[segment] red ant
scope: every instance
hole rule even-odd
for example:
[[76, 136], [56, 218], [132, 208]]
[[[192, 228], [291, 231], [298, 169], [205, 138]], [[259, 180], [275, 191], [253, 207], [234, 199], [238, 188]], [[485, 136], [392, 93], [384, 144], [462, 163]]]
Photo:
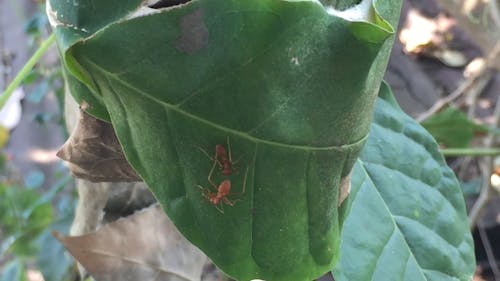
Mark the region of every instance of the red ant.
[[[217, 162], [215, 160], [208, 176], [208, 180], [211, 185], [217, 190], [217, 192], [213, 192], [208, 189], [200, 185], [197, 186], [202, 189], [203, 193], [203, 197], [205, 197], [216, 209], [222, 213], [224, 213], [221, 203], [224, 203], [230, 206], [234, 206], [235, 203], [241, 199], [231, 200], [226, 197], [231, 194], [231, 185], [231, 181], [227, 179], [222, 181], [218, 186], [214, 184], [211, 178], [214, 169]], [[242, 191], [238, 193], [232, 193], [233, 194], [242, 194], [245, 192], [247, 176], [248, 171], [248, 167], [247, 167], [244, 178], [243, 187]]]
[[232, 174], [232, 173], [238, 169], [234, 166], [238, 161], [239, 163], [239, 159], [235, 161], [232, 160], [231, 150], [229, 141], [229, 137], [227, 137], [227, 145], [228, 149], [227, 153], [226, 150], [223, 145], [217, 144], [215, 147], [215, 156], [211, 157], [203, 148], [199, 147], [198, 148], [208, 157], [216, 163], [217, 163], [222, 170], [222, 174], [228, 176]]

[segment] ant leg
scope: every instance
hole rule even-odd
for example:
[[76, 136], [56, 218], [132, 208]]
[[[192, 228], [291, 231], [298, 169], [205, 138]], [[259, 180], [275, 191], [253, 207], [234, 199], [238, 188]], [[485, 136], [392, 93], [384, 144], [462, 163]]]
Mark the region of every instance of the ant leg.
[[220, 213], [224, 214], [224, 212], [222, 208], [222, 204], [219, 208], [219, 205], [214, 205], [214, 206]]
[[199, 146], [195, 145], [194, 146], [198, 149], [204, 154], [211, 160], [215, 162], [217, 162], [217, 163], [221, 169], [223, 167], [222, 163], [217, 159], [217, 154], [215, 154], [215, 157], [210, 156], [206, 150]]
[[235, 202], [242, 201], [241, 199], [237, 199], [231, 200], [229, 198], [225, 197], [222, 199], [224, 203], [230, 206], [233, 206], [237, 203]]
[[233, 162], [232, 163], [232, 164], [236, 164], [242, 159], [244, 155], [243, 154], [239, 156], [238, 159], [237, 159]]
[[244, 194], [246, 190], [247, 174], [248, 176], [249, 167], [247, 166], [244, 177], [243, 184], [243, 188], [241, 192], [233, 193], [231, 194]]
[[244, 155], [240, 155], [237, 160], [233, 161], [232, 158], [232, 153], [229, 140], [229, 137], [227, 137], [227, 142], [228, 152], [229, 160], [231, 164], [235, 164], [239, 162], [243, 156]]
[[210, 198], [210, 194], [212, 193], [209, 189], [204, 187], [200, 185], [196, 185], [202, 190], [202, 196], [207, 199], [209, 200]]
[[243, 154], [238, 157], [234, 162], [232, 158], [232, 153], [230, 145], [229, 137], [227, 135], [227, 143], [228, 151], [229, 161], [232, 167], [231, 168], [232, 172], [237, 172], [239, 169], [240, 168], [235, 165], [243, 158], [244, 155]]
[[208, 175], [208, 181], [215, 189], [216, 190], [218, 189], [217, 185], [212, 181], [212, 175], [215, 168], [217, 162], [215, 160], [210, 171]]
[[231, 147], [230, 146], [229, 137], [228, 135], [226, 139], [227, 143], [229, 158], [229, 162], [232, 164], [233, 163], [232, 160]]

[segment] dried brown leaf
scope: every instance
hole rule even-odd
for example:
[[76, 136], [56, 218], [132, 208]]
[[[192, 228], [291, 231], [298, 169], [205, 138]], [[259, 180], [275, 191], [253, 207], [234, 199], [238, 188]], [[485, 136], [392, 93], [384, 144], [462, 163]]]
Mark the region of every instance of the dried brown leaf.
[[77, 126], [70, 137], [56, 155], [64, 160], [69, 162], [70, 171], [77, 177], [94, 182], [110, 182], [119, 181], [123, 182], [142, 181], [126, 160], [119, 142], [111, 124], [97, 119], [89, 115], [81, 110]]
[[66, 237], [58, 233], [53, 234], [75, 258], [78, 262], [82, 264], [92, 277], [99, 281], [109, 281], [136, 280], [147, 281], [151, 280], [160, 281], [173, 281], [200, 280], [206, 257], [203, 253], [185, 239], [177, 230], [158, 204], [107, 225], [96, 232], [84, 236]]

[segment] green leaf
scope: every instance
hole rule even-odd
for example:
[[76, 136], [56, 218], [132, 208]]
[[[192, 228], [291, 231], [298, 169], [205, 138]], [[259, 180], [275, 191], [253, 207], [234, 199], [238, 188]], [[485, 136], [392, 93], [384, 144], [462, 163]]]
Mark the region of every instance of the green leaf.
[[0, 281], [24, 281], [26, 280], [25, 271], [25, 267], [22, 261], [18, 259], [11, 261], [4, 266], [3, 267], [0, 277]]
[[382, 99], [378, 100], [369, 138], [353, 170], [350, 200], [350, 212], [345, 221], [342, 234], [341, 255], [340, 261], [333, 271], [336, 281], [354, 280], [358, 281], [379, 280], [412, 281], [442, 281], [453, 280], [470, 281], [475, 268], [475, 263], [472, 238], [469, 229], [463, 196], [457, 179], [440, 154], [437, 145], [430, 134], [394, 105], [394, 101], [387, 86], [383, 86], [381, 90]]
[[50, 224], [53, 218], [53, 210], [50, 202], [42, 202], [38, 193], [34, 189], [21, 188], [17, 186], [10, 186], [0, 185], [0, 213], [0, 225], [2, 232], [6, 237], [2, 244], [2, 252], [9, 250], [16, 255], [23, 256], [31, 256], [36, 250], [36, 246], [33, 240]]
[[430, 132], [438, 142], [442, 144], [446, 147], [459, 148], [464, 148], [469, 147], [471, 142], [476, 135], [482, 133], [486, 133], [490, 131], [488, 127], [478, 124], [472, 120], [464, 113], [460, 110], [454, 107], [449, 107], [444, 110], [435, 114], [422, 122], [422, 126]]
[[32, 69], [23, 81], [23, 84], [26, 85], [30, 85], [36, 82], [41, 76], [41, 74], [36, 69]]
[[36, 189], [40, 188], [43, 184], [45, 180], [45, 175], [42, 171], [36, 170], [28, 173], [24, 178], [24, 184], [26, 188], [31, 189]]
[[50, 89], [50, 85], [48, 80], [43, 80], [35, 86], [34, 90], [30, 92], [26, 99], [30, 102], [33, 103], [37, 104], [41, 103], [47, 94]]
[[68, 90], [75, 100], [84, 108], [85, 108], [86, 112], [101, 120], [110, 122], [109, 114], [100, 96], [93, 93], [87, 86], [77, 79], [70, 73], [68, 71], [66, 67], [63, 67], [63, 76]]
[[45, 280], [58, 281], [68, 280], [67, 275], [74, 263], [72, 259], [65, 252], [65, 250], [61, 243], [56, 240], [52, 234], [53, 231], [63, 232], [67, 233], [74, 217], [72, 212], [68, 212], [66, 215], [50, 225], [40, 236], [37, 241], [40, 250], [37, 256], [37, 264], [44, 277]]
[[[51, 222], [38, 237], [36, 241], [39, 251], [36, 258], [38, 267], [42, 273], [45, 280], [58, 281], [69, 280], [68, 275], [71, 275], [71, 269], [74, 264], [73, 259], [65, 253], [64, 247], [58, 242], [52, 234], [55, 231], [68, 233], [74, 217], [74, 207], [76, 204], [76, 199], [70, 196], [58, 196], [57, 203], [57, 219]], [[73, 179], [71, 176], [67, 175], [60, 179], [56, 184], [39, 199], [38, 203], [42, 204], [46, 202], [51, 202], [54, 198]]]
[[461, 183], [462, 190], [464, 194], [464, 196], [477, 196], [480, 192], [482, 184], [482, 179], [480, 176], [469, 181]]
[[43, 30], [47, 25], [48, 24], [46, 15], [40, 11], [37, 11], [31, 18], [27, 20], [27, 21], [24, 25], [24, 32], [32, 36], [40, 34], [40, 30]]
[[[90, 36], [99, 29], [124, 17], [137, 10], [143, 1], [141, 0], [108, 0], [104, 1], [96, 0], [76, 0], [72, 1], [50, 0], [47, 3], [47, 14], [57, 36], [59, 48], [65, 51], [72, 45], [82, 39]], [[66, 58], [63, 51], [64, 64], [63, 71], [66, 81], [72, 93], [78, 92], [82, 94], [74, 98], [81, 104], [85, 103], [89, 105], [88, 112], [97, 118], [109, 121], [109, 117], [106, 109], [102, 103], [99, 95], [89, 89], [79, 81], [75, 79], [73, 74], [67, 73], [66, 67], [73, 64], [72, 58]]]
[[[102, 27], [92, 26], [96, 32], [89, 35], [79, 26], [56, 25], [59, 43], [68, 72], [84, 86], [84, 92], [75, 93], [79, 102], [107, 111], [128, 160], [153, 191], [167, 213], [182, 233], [209, 256], [223, 271], [240, 280], [259, 278], [275, 281], [286, 280], [311, 280], [330, 270], [338, 258], [339, 236], [344, 213], [339, 208], [339, 193], [342, 182], [347, 183], [352, 166], [366, 139], [372, 116], [372, 110], [387, 62], [393, 38], [393, 27], [397, 24], [401, 1], [372, 1], [366, 19], [351, 20], [330, 14], [317, 1], [237, 0], [200, 0], [140, 17], [126, 17]], [[58, 21], [70, 10], [63, 0], [51, 0], [53, 16]], [[229, 181], [232, 187], [228, 198], [214, 195], [218, 186], [226, 187]], [[228, 155], [224, 158], [214, 155], [217, 146], [224, 147]], [[222, 199], [220, 207], [213, 205]]]
[[83, 37], [89, 36], [101, 28], [122, 18], [128, 15], [139, 8], [144, 0], [109, 0], [105, 1], [95, 0], [76, 0], [71, 2], [59, 0], [49, 0], [47, 3], [47, 11], [48, 17], [58, 36], [59, 42], [64, 50], [65, 49]]

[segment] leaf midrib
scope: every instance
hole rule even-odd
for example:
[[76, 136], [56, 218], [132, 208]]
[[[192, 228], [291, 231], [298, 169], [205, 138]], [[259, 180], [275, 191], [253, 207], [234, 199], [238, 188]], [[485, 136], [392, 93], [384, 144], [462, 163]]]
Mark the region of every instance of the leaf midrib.
[[96, 70], [104, 75], [107, 79], [111, 79], [140, 94], [146, 98], [151, 100], [179, 114], [205, 124], [216, 128], [220, 130], [229, 132], [240, 137], [256, 143], [285, 148], [310, 151], [324, 151], [335, 150], [340, 152], [347, 150], [351, 147], [355, 147], [361, 145], [369, 137], [367, 135], [361, 139], [350, 144], [338, 146], [315, 147], [311, 146], [287, 144], [273, 141], [265, 140], [234, 129], [229, 128], [204, 119], [182, 109], [177, 106], [168, 103], [149, 95], [143, 91], [118, 78], [114, 73], [110, 73], [92, 61], [83, 56], [81, 60], [83, 60], [92, 66], [96, 68]]
[[[413, 258], [418, 265], [418, 261], [411, 250], [408, 243], [407, 244], [406, 238], [402, 233], [397, 224], [390, 210], [390, 209], [376, 187], [375, 183], [367, 171], [364, 164], [364, 161], [358, 158], [357, 162], [359, 163], [366, 178], [370, 183], [376, 193], [384, 204], [382, 205], [386, 211], [390, 216], [389, 216], [393, 225], [395, 231], [393, 231], [393, 232], [397, 231], [401, 236], [405, 242], [404, 244], [408, 250], [409, 256]], [[427, 279], [425, 275], [421, 269], [421, 267], [418, 267], [419, 272], [423, 275], [426, 281]], [[371, 275], [373, 279], [373, 271]], [[377, 260], [381, 257], [379, 256], [378, 256]]]
[[[380, 199], [383, 203], [383, 207], [390, 216], [391, 222], [393, 223], [394, 229], [403, 239], [404, 243], [409, 254], [415, 261], [419, 265], [418, 270], [427, 281], [430, 281], [425, 274], [424, 271], [433, 271], [441, 273], [446, 275], [453, 279], [457, 278], [456, 276], [452, 276], [444, 272], [431, 269], [427, 269], [420, 265], [418, 260], [413, 253], [407, 241], [405, 236], [399, 227], [395, 219], [395, 217], [392, 213], [384, 198], [380, 193], [376, 187], [377, 186], [369, 174], [365, 166], [364, 161], [358, 158], [357, 162], [359, 163], [366, 178], [370, 183], [374, 190], [378, 195]], [[376, 164], [376, 163], [367, 162], [367, 163]], [[377, 260], [381, 257], [378, 255]], [[373, 277], [373, 271], [372, 273], [372, 279]], [[439, 234], [438, 236], [442, 238]]]

